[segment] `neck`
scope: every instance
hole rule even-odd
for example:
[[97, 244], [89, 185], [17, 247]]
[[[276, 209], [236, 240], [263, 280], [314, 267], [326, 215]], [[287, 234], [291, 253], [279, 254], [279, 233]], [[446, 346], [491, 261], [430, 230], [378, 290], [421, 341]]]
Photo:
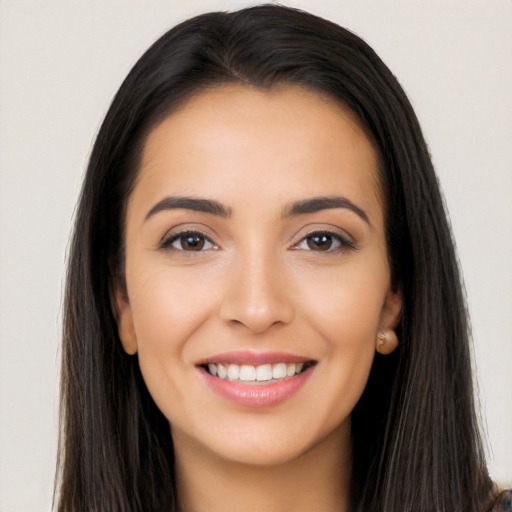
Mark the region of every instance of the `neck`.
[[227, 460], [201, 446], [193, 440], [185, 438], [173, 430], [175, 449], [176, 471], [180, 508], [181, 512], [224, 512], [228, 510], [236, 510], [240, 512], [253, 512], [258, 509], [273, 512], [311, 512], [311, 510], [321, 510], [325, 512], [345, 512], [349, 510], [349, 502], [351, 455], [349, 436], [346, 427], [344, 432], [336, 431], [298, 457], [280, 464], [268, 466], [261, 465], [255, 466]]

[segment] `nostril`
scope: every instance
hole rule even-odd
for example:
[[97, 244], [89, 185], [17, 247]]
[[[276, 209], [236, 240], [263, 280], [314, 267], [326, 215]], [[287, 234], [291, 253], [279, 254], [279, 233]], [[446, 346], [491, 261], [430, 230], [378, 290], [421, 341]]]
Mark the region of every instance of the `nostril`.
[[240, 328], [244, 327], [257, 334], [262, 333], [275, 326], [290, 324], [294, 317], [294, 311], [290, 304], [273, 302], [263, 307], [252, 307], [240, 301], [231, 299], [224, 301], [221, 310], [221, 316], [223, 320], [229, 322], [232, 326]]
[[275, 260], [270, 261], [266, 256], [240, 251], [239, 256], [230, 269], [230, 275], [226, 287], [221, 293], [219, 307], [219, 313], [222, 320], [229, 323], [234, 327], [242, 326], [255, 333], [262, 333], [273, 326], [281, 324], [289, 324], [293, 319], [295, 314], [289, 285], [286, 281], [286, 273], [281, 269], [276, 267]]

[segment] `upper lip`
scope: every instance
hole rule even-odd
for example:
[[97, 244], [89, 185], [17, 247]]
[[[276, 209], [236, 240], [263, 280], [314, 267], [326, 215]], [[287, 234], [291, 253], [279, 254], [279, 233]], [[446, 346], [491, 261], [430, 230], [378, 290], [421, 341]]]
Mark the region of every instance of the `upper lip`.
[[283, 363], [303, 363], [314, 360], [310, 358], [283, 352], [259, 352], [244, 350], [232, 351], [216, 354], [200, 361], [196, 363], [198, 366], [211, 363], [218, 363], [257, 365]]

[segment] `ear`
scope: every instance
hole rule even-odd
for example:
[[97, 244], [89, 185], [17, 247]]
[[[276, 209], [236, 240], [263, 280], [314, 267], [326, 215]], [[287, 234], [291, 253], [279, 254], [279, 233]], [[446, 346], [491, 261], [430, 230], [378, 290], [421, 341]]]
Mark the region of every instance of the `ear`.
[[402, 304], [402, 294], [400, 289], [395, 290], [389, 290], [382, 309], [379, 330], [376, 342], [376, 351], [384, 355], [387, 355], [393, 352], [398, 347], [399, 341], [395, 332], [395, 330], [400, 320]]
[[388, 290], [385, 301], [382, 308], [379, 328], [382, 330], [395, 330], [399, 323], [401, 317], [402, 305], [402, 292], [400, 287]]
[[137, 342], [132, 313], [127, 294], [123, 286], [118, 283], [115, 286], [114, 297], [115, 303], [116, 317], [119, 337], [126, 353], [133, 356], [137, 351]]

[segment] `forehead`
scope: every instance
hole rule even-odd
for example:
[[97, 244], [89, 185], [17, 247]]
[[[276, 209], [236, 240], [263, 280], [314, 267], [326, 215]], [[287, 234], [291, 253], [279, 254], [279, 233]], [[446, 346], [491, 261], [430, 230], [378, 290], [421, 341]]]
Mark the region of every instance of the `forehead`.
[[284, 85], [263, 91], [245, 85], [227, 85], [203, 92], [195, 96], [166, 118], [149, 133], [144, 146], [136, 188], [152, 189], [157, 197], [159, 190], [166, 190], [168, 194], [215, 195], [226, 201], [243, 204], [251, 195], [255, 201], [271, 197], [276, 200], [303, 196], [307, 190], [308, 195], [351, 194], [366, 202], [380, 203], [378, 162], [374, 148], [354, 114], [339, 102], [299, 86]]

